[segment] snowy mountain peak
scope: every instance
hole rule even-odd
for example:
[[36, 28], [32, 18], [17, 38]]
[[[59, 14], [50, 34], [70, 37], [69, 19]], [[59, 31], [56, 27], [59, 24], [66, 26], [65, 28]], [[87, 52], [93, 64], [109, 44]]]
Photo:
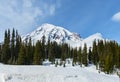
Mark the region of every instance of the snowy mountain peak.
[[58, 43], [67, 43], [72, 47], [79, 47], [84, 45], [85, 42], [88, 46], [88, 47], [92, 45], [92, 43], [96, 38], [96, 40], [101, 39], [103, 39], [101, 34], [99, 33], [94, 34], [88, 37], [89, 38], [82, 39], [79, 34], [71, 32], [62, 27], [53, 25], [51, 24], [46, 23], [44, 24], [43, 24], [35, 30], [32, 32], [22, 37], [22, 39], [23, 41], [28, 40], [30, 39], [28, 38], [31, 38], [33, 43], [35, 43], [39, 40], [41, 40], [44, 35], [45, 37], [46, 43], [48, 40], [52, 41], [56, 41]]
[[53, 29], [54, 27], [54, 25], [47, 23], [42, 24], [39, 28], [38, 26], [37, 30], [44, 29]]
[[80, 36], [76, 33], [69, 32], [69, 31], [61, 27], [46, 23], [44, 24], [43, 24], [35, 30], [29, 34], [28, 34], [25, 36], [23, 36], [22, 40], [28, 40], [30, 37], [35, 44], [37, 40], [41, 40], [44, 35], [47, 42], [49, 40], [52, 41], [57, 41], [55, 42], [60, 43], [67, 42], [65, 43], [72, 42], [77, 42], [81, 41], [81, 40]]

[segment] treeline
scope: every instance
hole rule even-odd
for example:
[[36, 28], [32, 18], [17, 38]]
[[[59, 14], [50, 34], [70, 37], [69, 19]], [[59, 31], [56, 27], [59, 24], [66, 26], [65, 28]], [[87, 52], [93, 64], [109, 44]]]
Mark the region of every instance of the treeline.
[[4, 39], [4, 43], [1, 45], [0, 46], [0, 61], [5, 64], [20, 65], [42, 65], [46, 58], [47, 59], [57, 66], [58, 65], [58, 61], [56, 61], [56, 59], [60, 59], [60, 65], [63, 65], [65, 68], [65, 63], [67, 58], [71, 58], [72, 60], [72, 66], [80, 65], [82, 68], [83, 64], [84, 66], [88, 66], [90, 64], [94, 64], [99, 71], [99, 72], [102, 71], [109, 74], [109, 73], [113, 73], [115, 70], [120, 68], [120, 47], [117, 42], [113, 41], [102, 41], [104, 40], [95, 41], [93, 42], [93, 46], [88, 49], [86, 44], [85, 43], [83, 48], [72, 48], [67, 44], [66, 43], [58, 44], [56, 42], [52, 42], [48, 40], [46, 43], [44, 35], [41, 41], [37, 41], [35, 45], [33, 45], [31, 40], [30, 38], [28, 42], [27, 40], [23, 42], [21, 39], [21, 37], [18, 33], [16, 29], [16, 32], [13, 28], [12, 34], [9, 29], [5, 31]]

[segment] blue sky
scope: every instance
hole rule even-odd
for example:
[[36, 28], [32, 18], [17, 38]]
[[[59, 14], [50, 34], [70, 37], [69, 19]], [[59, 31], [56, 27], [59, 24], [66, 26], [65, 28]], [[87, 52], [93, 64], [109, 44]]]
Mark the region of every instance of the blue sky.
[[0, 0], [0, 41], [4, 40], [3, 39], [5, 29], [11, 28], [10, 29], [14, 28], [19, 30], [19, 32], [21, 35], [26, 34], [37, 28], [39, 26], [44, 23], [50, 23], [59, 26], [63, 27], [73, 32], [77, 32], [78, 33], [84, 38], [88, 36], [97, 32], [101, 33], [102, 34], [104, 38], [112, 39], [117, 41], [120, 43], [120, 0]]

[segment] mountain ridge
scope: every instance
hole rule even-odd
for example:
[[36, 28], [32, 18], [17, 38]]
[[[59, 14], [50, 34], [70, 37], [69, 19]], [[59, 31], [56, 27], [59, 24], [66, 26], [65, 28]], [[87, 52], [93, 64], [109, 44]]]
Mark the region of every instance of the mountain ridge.
[[48, 40], [52, 41], [56, 41], [58, 43], [67, 43], [72, 47], [78, 47], [83, 46], [84, 43], [88, 44], [88, 46], [92, 46], [92, 42], [96, 39], [96, 40], [100, 39], [104, 39], [102, 38], [102, 34], [100, 33], [96, 33], [84, 39], [80, 37], [81, 36], [77, 33], [71, 32], [64, 28], [59, 26], [56, 26], [52, 24], [45, 23], [43, 24], [35, 30], [32, 32], [22, 37], [23, 42], [24, 41], [29, 39], [30, 37], [33, 43], [35, 43], [37, 42], [37, 40], [41, 40], [44, 35], [45, 37], [46, 43]]

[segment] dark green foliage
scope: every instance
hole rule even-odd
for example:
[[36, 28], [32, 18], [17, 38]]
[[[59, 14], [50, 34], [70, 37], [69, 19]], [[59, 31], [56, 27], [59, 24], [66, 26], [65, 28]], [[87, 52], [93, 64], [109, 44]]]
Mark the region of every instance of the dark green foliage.
[[89, 48], [88, 59], [89, 63], [92, 64], [92, 60], [93, 56], [92, 54], [91, 47]]
[[93, 57], [93, 61], [94, 65], [98, 65], [97, 64], [99, 60], [97, 49], [96, 39], [93, 43], [93, 47], [92, 51]]
[[6, 64], [7, 64], [9, 59], [10, 59], [10, 30], [6, 31], [5, 30], [4, 43], [2, 47], [2, 51], [1, 54], [2, 52], [1, 57], [1, 61]]
[[12, 34], [11, 45], [11, 64], [13, 64], [12, 60], [13, 62], [15, 59], [15, 30], [13, 28]]
[[51, 43], [49, 52], [49, 56], [47, 57], [49, 57], [49, 61], [51, 61], [53, 65], [55, 62], [55, 47], [54, 46], [56, 45], [53, 45], [57, 43], [52, 44], [54, 43]]
[[28, 44], [27, 44], [25, 49], [26, 51], [26, 63], [27, 65], [31, 65], [33, 62], [33, 56], [34, 52], [33, 54], [33, 48], [31, 40], [31, 39], [30, 37]]
[[113, 63], [112, 65], [113, 61], [112, 57], [113, 59], [112, 54], [113, 53], [109, 53], [106, 58], [105, 63], [104, 72], [108, 73], [106, 74], [112, 73], [113, 67]]
[[82, 51], [81, 46], [78, 51], [78, 55], [77, 53], [78, 57], [78, 63], [82, 68]]
[[66, 44], [62, 44], [62, 49], [61, 60], [64, 61], [66, 60], [67, 52], [67, 45]]
[[20, 52], [21, 42], [21, 38], [18, 33], [18, 31], [16, 31], [16, 39], [15, 52], [15, 61], [17, 61], [19, 52]]
[[45, 36], [42, 37], [42, 38], [41, 51], [42, 53], [41, 54], [44, 61], [46, 57], [45, 51], [46, 49], [45, 44], [46, 40], [45, 42]]
[[75, 66], [78, 60], [78, 59], [77, 55], [78, 57], [77, 52], [77, 48], [76, 48], [74, 49], [73, 50], [73, 63]]
[[42, 60], [43, 62], [42, 55], [42, 51], [41, 47], [42, 49], [41, 45], [42, 46], [40, 41], [37, 41], [35, 48], [35, 50], [33, 60], [33, 64], [36, 65], [42, 65]]
[[87, 45], [85, 43], [84, 46], [82, 56], [82, 63], [86, 66], [88, 66], [88, 62], [87, 59], [88, 61], [87, 50]]
[[26, 60], [25, 57], [26, 59], [25, 52], [25, 48], [23, 44], [21, 44], [20, 51], [18, 54], [18, 59], [17, 64], [20, 65], [25, 65], [26, 64]]

